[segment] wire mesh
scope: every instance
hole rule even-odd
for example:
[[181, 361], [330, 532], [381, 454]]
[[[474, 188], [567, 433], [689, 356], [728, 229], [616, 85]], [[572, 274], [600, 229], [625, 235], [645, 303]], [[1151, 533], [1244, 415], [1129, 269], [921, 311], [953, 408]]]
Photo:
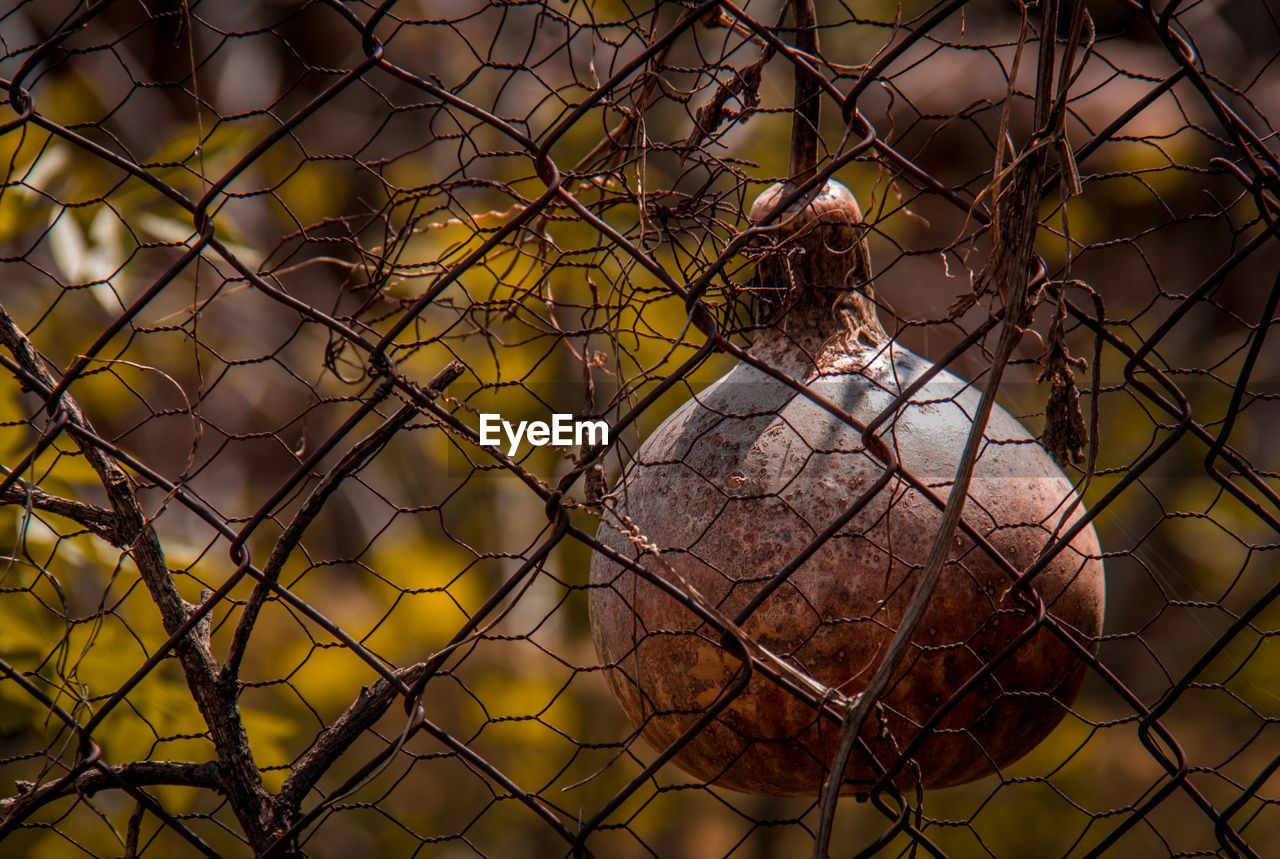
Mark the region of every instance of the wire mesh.
[[[1280, 191], [1273, 117], [1280, 115], [1280, 23], [1268, 3], [817, 3], [819, 51], [805, 52], [786, 2], [315, 2], [247, 4], [15, 1], [0, 16], [2, 116], [0, 476], [0, 848], [8, 855], [418, 855], [781, 856], [831, 855], [1262, 856], [1280, 853], [1276, 540], [1280, 499], [1268, 438], [1275, 423]], [[965, 786], [923, 791], [908, 778], [911, 760], [878, 760], [879, 780], [827, 809], [816, 796], [747, 795], [689, 774], [669, 762], [719, 718], [709, 705], [669, 747], [651, 747], [614, 701], [591, 635], [589, 567], [619, 532], [619, 475], [664, 418], [750, 354], [763, 296], [744, 211], [765, 186], [788, 177], [793, 74], [816, 80], [825, 107], [818, 163], [862, 200], [882, 324], [897, 343], [982, 388], [995, 377], [1001, 403], [1058, 454], [1099, 535], [1108, 596], [1102, 633], [1074, 638], [1042, 611], [1084, 666], [1084, 688], [1054, 732], [1027, 756]], [[1000, 182], [1037, 157], [1029, 310], [1002, 361], [1008, 293], [985, 285]], [[727, 660], [783, 685], [809, 668], [768, 662], [674, 578], [675, 624], [701, 621]], [[480, 444], [484, 414], [516, 423], [562, 415], [608, 422], [608, 443]], [[945, 496], [951, 475], [900, 475], [867, 497]], [[1063, 81], [1054, 134], [1036, 122], [1038, 73]], [[1017, 648], [974, 667], [974, 684], [993, 678]], [[840, 709], [811, 692], [808, 701], [839, 729]], [[750, 581], [765, 581], [795, 560], [793, 547]], [[806, 523], [818, 552], [835, 517]], [[1014, 577], [1034, 575], [1036, 559], [1004, 561]]]

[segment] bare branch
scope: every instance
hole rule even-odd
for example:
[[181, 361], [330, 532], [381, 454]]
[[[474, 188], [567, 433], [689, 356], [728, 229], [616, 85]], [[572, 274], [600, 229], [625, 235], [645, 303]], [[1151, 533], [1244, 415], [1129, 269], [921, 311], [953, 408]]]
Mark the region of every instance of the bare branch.
[[[333, 493], [346, 479], [364, 467], [407, 422], [420, 412], [411, 404], [404, 406], [367, 436], [356, 444], [327, 472], [278, 539], [263, 569], [263, 575], [249, 597], [236, 627], [221, 673], [221, 683], [230, 686], [238, 675], [239, 667], [261, 608], [272, 592], [272, 585], [277, 579], [285, 563], [309, 526]], [[464, 368], [459, 362], [453, 361], [446, 365], [426, 386], [427, 395], [433, 397], [462, 375]]]
[[[270, 836], [272, 814], [270, 795], [263, 786], [234, 697], [218, 683], [217, 664], [194, 628], [175, 645], [186, 681], [208, 729], [225, 776], [226, 795], [251, 844], [264, 845]], [[78, 442], [80, 451], [99, 478], [107, 494], [115, 517], [119, 544], [132, 557], [170, 636], [188, 620], [187, 608], [169, 572], [159, 538], [141, 504], [131, 480], [114, 458], [92, 445]], [[58, 385], [25, 334], [0, 306], [0, 343], [11, 352], [21, 368], [52, 392]], [[58, 402], [49, 405], [69, 416], [71, 423], [92, 431], [91, 424], [70, 392], [63, 392]]]
[[198, 787], [225, 794], [225, 787], [215, 762], [200, 763], [161, 761], [141, 761], [122, 765], [88, 769], [79, 777], [69, 782], [58, 780], [39, 785], [24, 781], [17, 782], [18, 795], [0, 800], [0, 816], [6, 815], [20, 803], [42, 804], [69, 794], [91, 795], [100, 790], [118, 789], [120, 780], [136, 786], [164, 785]]
[[142, 821], [146, 808], [145, 804], [139, 801], [135, 805], [135, 810], [130, 816], [127, 827], [124, 859], [136, 859]]
[[16, 505], [54, 514], [75, 522], [117, 548], [125, 548], [117, 533], [117, 517], [109, 510], [90, 504], [49, 494], [21, 478], [0, 497], [0, 505]]
[[[338, 757], [345, 753], [361, 734], [370, 728], [383, 716], [399, 694], [395, 686], [385, 677], [370, 685], [362, 688], [357, 698], [317, 739], [302, 757], [293, 765], [291, 774], [284, 783], [277, 797], [277, 806], [283, 816], [299, 807], [301, 801]], [[393, 672], [395, 677], [406, 686], [413, 688], [428, 667], [429, 662], [420, 662]]]

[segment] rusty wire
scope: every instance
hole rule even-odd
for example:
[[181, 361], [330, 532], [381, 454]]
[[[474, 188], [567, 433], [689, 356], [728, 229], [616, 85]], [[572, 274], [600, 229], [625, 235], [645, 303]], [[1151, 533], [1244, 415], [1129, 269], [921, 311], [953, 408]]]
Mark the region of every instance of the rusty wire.
[[[1280, 476], [1267, 440], [1275, 421], [1280, 185], [1274, 118], [1280, 115], [1280, 25], [1267, 3], [899, 4], [816, 3], [820, 50], [802, 51], [785, 2], [445, 2], [233, 4], [17, 2], [0, 14], [3, 186], [0, 190], [0, 464], [0, 849], [7, 855], [807, 855], [830, 839], [830, 855], [1273, 855], [1279, 850], [1275, 537], [1280, 527]], [[756, 248], [742, 213], [765, 185], [786, 176], [793, 73], [815, 85], [827, 111], [812, 186], [834, 174], [862, 197], [883, 323], [901, 344], [994, 393], [1064, 461], [1102, 537], [1109, 607], [1101, 638], [1083, 641], [1044, 607], [1031, 583], [1073, 535], [1057, 533], [1028, 567], [1010, 562], [961, 516], [957, 527], [1006, 571], [1030, 625], [941, 708], [921, 736], [1043, 626], [1087, 663], [1087, 684], [1055, 735], [1025, 760], [970, 785], [927, 792], [903, 789], [914, 742], [865, 795], [821, 807], [817, 798], [751, 797], [691, 778], [668, 762], [759, 674], [808, 702], [837, 730], [846, 710], [741, 632], [752, 610], [883, 491], [913, 491], [944, 507], [948, 483], [903, 469], [882, 434], [894, 407], [867, 425], [825, 400], [832, 421], [855, 426], [884, 473], [796, 557], [778, 558], [755, 602], [735, 618], [596, 538], [620, 469], [671, 409], [741, 360], [821, 400], [746, 350], [754, 332]], [[713, 630], [741, 670], [670, 748], [651, 749], [609, 698], [587, 626], [588, 570], [594, 552], [650, 580]], [[1014, 337], [1003, 296], [984, 288], [1000, 163], [1039, 151], [1030, 303]], [[516, 451], [477, 444], [480, 413], [541, 420], [553, 411], [607, 419], [612, 443]], [[1061, 4], [1056, 44], [1069, 45], [1056, 106], [1037, 93], [1035, 56]]]

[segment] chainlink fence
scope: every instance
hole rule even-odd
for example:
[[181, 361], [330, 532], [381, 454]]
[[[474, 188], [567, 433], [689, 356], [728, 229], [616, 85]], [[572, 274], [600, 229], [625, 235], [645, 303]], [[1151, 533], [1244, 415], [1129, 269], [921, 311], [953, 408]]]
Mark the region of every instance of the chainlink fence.
[[[1280, 116], [1280, 20], [1269, 2], [817, 2], [816, 52], [784, 0], [527, 0], [249, 3], [27, 0], [0, 11], [0, 163], [0, 551], [0, 852], [7, 856], [809, 856], [940, 856], [1280, 856], [1280, 659], [1277, 563], [1280, 346], [1270, 334], [1280, 298], [1280, 168], [1274, 119]], [[999, 401], [1063, 460], [1100, 540], [1108, 600], [1101, 637], [1081, 641], [1045, 613], [1033, 622], [1073, 643], [1086, 680], [1060, 725], [1027, 756], [965, 786], [925, 790], [910, 782], [910, 761], [871, 756], [882, 781], [827, 808], [817, 796], [746, 795], [690, 775], [668, 761], [692, 736], [652, 748], [615, 702], [591, 638], [589, 569], [616, 517], [622, 468], [668, 414], [749, 354], [760, 296], [745, 210], [766, 186], [788, 176], [795, 74], [815, 85], [823, 106], [818, 167], [851, 187], [863, 205], [882, 324], [898, 343], [982, 389], [997, 363], [1012, 289], [985, 281], [1004, 185], [1023, 183], [1034, 238], [1024, 331], [1000, 370]], [[674, 578], [673, 605], [766, 682], [786, 685], [837, 732], [847, 708], [805, 685], [802, 666], [771, 663]], [[608, 444], [480, 445], [484, 414], [518, 421], [606, 420]], [[870, 491], [945, 501], [952, 476], [899, 474], [878, 487], [846, 486], [845, 504]], [[994, 657], [971, 677], [973, 689], [997, 675]], [[1029, 568], [1003, 559], [1012, 583]]]

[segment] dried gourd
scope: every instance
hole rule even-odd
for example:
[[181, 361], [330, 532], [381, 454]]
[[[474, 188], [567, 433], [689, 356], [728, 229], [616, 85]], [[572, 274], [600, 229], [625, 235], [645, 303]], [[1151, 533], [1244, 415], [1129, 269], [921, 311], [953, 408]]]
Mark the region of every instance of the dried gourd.
[[[861, 432], [771, 376], [743, 362], [675, 411], [640, 447], [611, 495], [616, 515], [600, 527], [599, 540], [683, 588], [691, 587], [730, 618], [881, 475], [885, 464], [865, 450]], [[869, 422], [931, 366], [884, 334], [873, 303], [865, 229], [852, 194], [831, 181], [774, 219], [772, 250], [757, 262], [757, 286], [781, 296], [749, 351], [865, 422]], [[771, 594], [743, 624], [744, 631], [778, 656], [827, 686], [851, 696], [866, 686], [903, 614], [942, 518], [937, 506], [896, 478]], [[654, 748], [675, 742], [720, 696], [742, 665], [721, 643], [721, 633], [631, 570], [598, 554], [591, 567], [590, 614], [594, 640], [616, 700]], [[1012, 583], [1006, 571], [959, 532], [909, 652], [859, 735], [879, 763], [891, 764], [938, 708], [1032, 621], [1026, 610], [1002, 598]], [[947, 786], [978, 778], [1019, 759], [1050, 733], [1077, 695], [1085, 671], [1076, 654], [1049, 630], [1040, 628], [948, 714], [897, 776], [902, 785]], [[698, 778], [737, 790], [778, 796], [820, 793], [836, 748], [840, 726], [757, 671], [743, 692], [676, 754], [673, 762]], [[997, 405], [990, 416], [964, 511], [965, 520], [1017, 568], [1035, 562], [1066, 510], [1068, 525], [1082, 514], [1071, 485], [1051, 457], [1017, 420]], [[944, 370], [923, 386], [879, 431], [905, 468], [945, 496], [971, 428], [979, 392]], [[1084, 642], [1096, 641], [1104, 612], [1103, 568], [1096, 533], [1089, 525], [1049, 563], [1032, 584], [1051, 614]], [[852, 756], [841, 790], [854, 793], [875, 781], [876, 771], [862, 754]], [[784, 183], [766, 190], [751, 209], [756, 223], [794, 188]]]

